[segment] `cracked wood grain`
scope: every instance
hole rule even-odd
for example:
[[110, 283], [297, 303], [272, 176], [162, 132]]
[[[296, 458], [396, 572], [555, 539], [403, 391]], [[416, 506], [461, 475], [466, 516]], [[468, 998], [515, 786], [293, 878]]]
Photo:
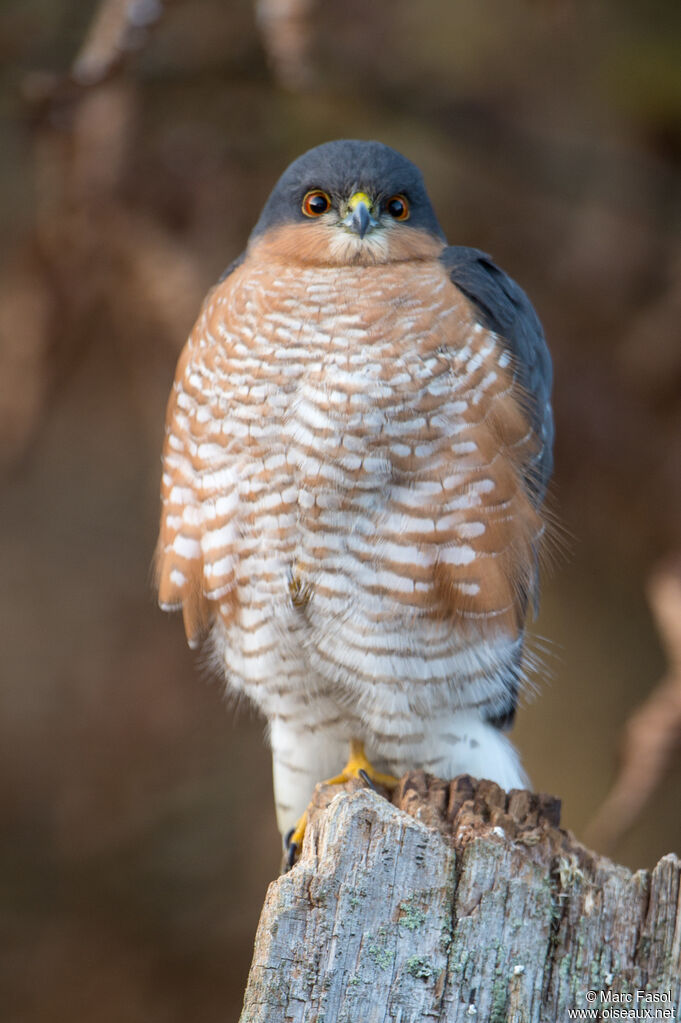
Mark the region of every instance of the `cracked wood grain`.
[[568, 1019], [568, 1009], [588, 1008], [586, 992], [668, 992], [674, 1008], [681, 999], [681, 939], [680, 862], [674, 855], [665, 856], [652, 871], [632, 872], [594, 854], [559, 827], [559, 803], [550, 797], [523, 792], [504, 793], [495, 784], [462, 777], [449, 783], [415, 771], [403, 778], [391, 802], [357, 783], [317, 789], [301, 858], [292, 871], [270, 884], [258, 929], [241, 1023], [412, 1023], [417, 1020], [552, 1023]]

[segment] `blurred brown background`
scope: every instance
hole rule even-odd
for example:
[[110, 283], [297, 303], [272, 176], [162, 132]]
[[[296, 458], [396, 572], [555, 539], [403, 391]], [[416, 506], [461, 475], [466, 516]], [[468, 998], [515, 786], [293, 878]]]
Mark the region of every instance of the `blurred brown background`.
[[[615, 778], [623, 722], [654, 688], [666, 665], [643, 590], [656, 563], [681, 548], [681, 9], [675, 0], [576, 2], [569, 0], [375, 0], [260, 0], [104, 0], [4, 0], [0, 8], [2, 142], [0, 146], [0, 379], [2, 700], [0, 723], [0, 982], [3, 1019], [28, 1023], [215, 1022], [237, 1019], [259, 910], [280, 858], [262, 724], [246, 708], [233, 709], [184, 643], [181, 620], [157, 611], [149, 577], [156, 530], [164, 406], [178, 354], [206, 289], [239, 252], [275, 178], [305, 148], [334, 137], [380, 138], [420, 163], [449, 241], [486, 248], [528, 290], [545, 324], [556, 367], [557, 467], [552, 503], [569, 536], [567, 555], [546, 579], [537, 636], [545, 637], [547, 676], [520, 712], [515, 737], [535, 785], [563, 797], [565, 824], [582, 835]], [[666, 851], [681, 851], [681, 757], [669, 756], [662, 782], [611, 854], [631, 867], [650, 866]]]

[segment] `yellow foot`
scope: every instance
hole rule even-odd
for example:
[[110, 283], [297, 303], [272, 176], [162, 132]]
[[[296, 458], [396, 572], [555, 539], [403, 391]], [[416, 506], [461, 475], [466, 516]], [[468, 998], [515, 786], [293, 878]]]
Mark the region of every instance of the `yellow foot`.
[[[350, 740], [350, 755], [347, 763], [340, 774], [323, 781], [321, 785], [335, 785], [342, 784], [354, 778], [362, 778], [373, 790], [378, 785], [390, 791], [397, 786], [399, 779], [393, 776], [376, 771], [367, 758], [364, 749], [363, 743], [357, 740]], [[290, 869], [295, 863], [302, 845], [307, 823], [308, 815], [307, 810], [301, 817], [295, 827], [285, 836], [285, 869]]]
[[354, 778], [362, 778], [372, 787], [379, 785], [389, 790], [395, 788], [399, 781], [396, 777], [376, 771], [368, 760], [365, 753], [363, 743], [357, 740], [350, 740], [350, 755], [347, 763], [340, 774], [324, 782], [325, 785], [342, 784]]

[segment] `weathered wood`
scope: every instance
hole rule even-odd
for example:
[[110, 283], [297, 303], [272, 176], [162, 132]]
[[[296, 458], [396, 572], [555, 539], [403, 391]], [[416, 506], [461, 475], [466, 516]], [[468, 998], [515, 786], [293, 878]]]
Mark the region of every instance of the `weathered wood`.
[[[670, 1014], [651, 1018], [675, 1019], [681, 997], [681, 863], [675, 855], [665, 856], [653, 870], [634, 873], [592, 853], [559, 827], [559, 803], [549, 797], [518, 791], [506, 794], [493, 784], [462, 777], [448, 783], [416, 771], [403, 779], [391, 805], [385, 798], [356, 784], [318, 790], [300, 861], [292, 871], [270, 884], [259, 925], [241, 1023], [411, 1023], [418, 1020], [555, 1023], [572, 1018], [568, 1010], [594, 1010], [594, 1020], [613, 1007], [667, 1009]], [[663, 999], [647, 1002], [637, 991]]]

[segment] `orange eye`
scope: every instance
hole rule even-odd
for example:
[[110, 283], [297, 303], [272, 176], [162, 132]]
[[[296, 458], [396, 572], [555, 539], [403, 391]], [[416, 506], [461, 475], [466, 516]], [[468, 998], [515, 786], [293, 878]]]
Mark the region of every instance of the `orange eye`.
[[330, 197], [322, 190], [316, 189], [307, 193], [303, 199], [302, 208], [302, 212], [309, 217], [317, 217], [328, 211], [331, 205]]
[[398, 194], [389, 199], [386, 205], [387, 212], [395, 219], [403, 221], [409, 218], [410, 212], [408, 202], [404, 195]]

